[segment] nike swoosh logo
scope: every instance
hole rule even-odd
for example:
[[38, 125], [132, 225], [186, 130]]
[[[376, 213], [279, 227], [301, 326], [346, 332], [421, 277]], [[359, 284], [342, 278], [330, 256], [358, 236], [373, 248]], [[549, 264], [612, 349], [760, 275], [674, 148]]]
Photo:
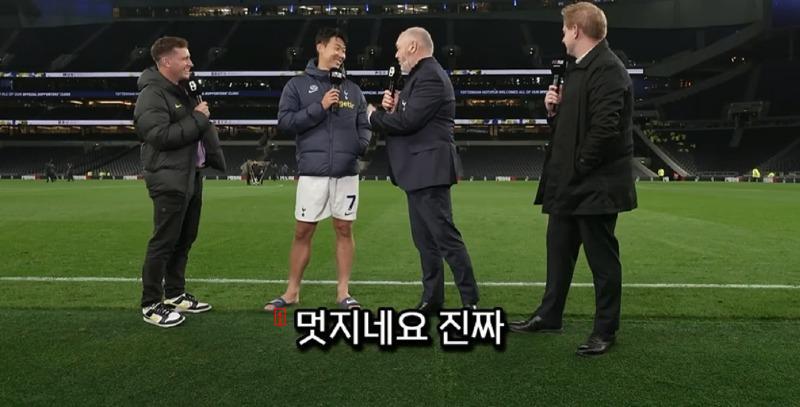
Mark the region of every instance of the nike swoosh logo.
[[182, 104], [175, 104], [175, 109], [178, 109], [182, 107]]

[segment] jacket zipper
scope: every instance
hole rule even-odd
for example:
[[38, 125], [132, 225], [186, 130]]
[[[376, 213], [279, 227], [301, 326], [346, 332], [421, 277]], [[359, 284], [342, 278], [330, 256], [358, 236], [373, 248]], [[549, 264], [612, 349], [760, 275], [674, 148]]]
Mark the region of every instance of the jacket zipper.
[[[329, 177], [333, 176], [333, 116], [333, 112], [329, 110], [327, 113], [328, 120], [329, 134], [329, 162], [328, 175]], [[332, 84], [331, 87], [332, 89]]]

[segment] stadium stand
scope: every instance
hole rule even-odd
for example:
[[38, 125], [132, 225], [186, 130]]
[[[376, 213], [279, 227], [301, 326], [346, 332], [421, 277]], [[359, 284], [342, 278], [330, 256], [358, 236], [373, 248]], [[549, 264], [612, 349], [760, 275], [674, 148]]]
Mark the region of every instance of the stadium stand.
[[[412, 21], [430, 31], [436, 44], [435, 55], [447, 69], [548, 69], [551, 59], [563, 55], [560, 22], [494, 16], [491, 11], [513, 11], [509, 5], [484, 3], [448, 10], [440, 5], [421, 11], [413, 6], [387, 6], [379, 10], [323, 8], [250, 10], [252, 15], [243, 12], [205, 11], [141, 7], [118, 10], [118, 17], [104, 21], [44, 27], [22, 22], [19, 27], [0, 27], [0, 72], [137, 72], [151, 65], [148, 46], [162, 34], [188, 37], [196, 70], [224, 71], [301, 70], [315, 53], [312, 37], [319, 27], [337, 25], [349, 34], [347, 69], [383, 69], [394, 62], [396, 34], [409, 26], [409, 14], [420, 15]], [[610, 26], [608, 37], [610, 45], [629, 66], [643, 68], [645, 75], [634, 75], [638, 111], [648, 112], [637, 124], [663, 139], [655, 145], [692, 175], [719, 174], [745, 174], [756, 165], [786, 174], [800, 172], [800, 147], [797, 142], [800, 119], [794, 88], [785, 84], [800, 82], [800, 65], [786, 57], [786, 35], [751, 23], [680, 27]], [[115, 175], [136, 175], [142, 171], [129, 125], [105, 128], [67, 124], [33, 125], [25, 121], [131, 120], [136, 77], [87, 78], [70, 76], [53, 78], [2, 75], [0, 85], [0, 175], [21, 175], [40, 172], [44, 163], [52, 157], [60, 168], [70, 160], [78, 173], [106, 167]], [[459, 124], [455, 133], [461, 149], [465, 177], [491, 178], [502, 176], [538, 178], [548, 133], [544, 124]], [[478, 75], [452, 75], [457, 93], [457, 118], [481, 120], [544, 118], [542, 93], [550, 81], [549, 75]], [[290, 77], [216, 77], [206, 79], [206, 91], [236, 93], [207, 97], [215, 118], [226, 120], [275, 120], [280, 90]], [[294, 166], [292, 136], [275, 132], [274, 125], [256, 125], [246, 129], [227, 124], [219, 127], [229, 162], [228, 175], [238, 174], [241, 162], [260, 153], [257, 142], [263, 133], [280, 148], [269, 153], [276, 161]], [[635, 139], [636, 156], [643, 157], [651, 170], [668, 166], [650, 146]], [[385, 84], [383, 77], [354, 77], [374, 103]], [[385, 149], [379, 146], [364, 176], [383, 177], [387, 174]], [[699, 50], [709, 50], [721, 44], [729, 44], [713, 58], [691, 58]], [[558, 8], [551, 1], [521, 3], [524, 10]], [[758, 111], [741, 115], [736, 104], [759, 106]], [[683, 139], [670, 140], [669, 132], [683, 135]], [[36, 94], [43, 92], [64, 92], [64, 96]], [[41, 147], [29, 147], [34, 140], [41, 140]], [[658, 72], [674, 72], [668, 76], [658, 76]]]

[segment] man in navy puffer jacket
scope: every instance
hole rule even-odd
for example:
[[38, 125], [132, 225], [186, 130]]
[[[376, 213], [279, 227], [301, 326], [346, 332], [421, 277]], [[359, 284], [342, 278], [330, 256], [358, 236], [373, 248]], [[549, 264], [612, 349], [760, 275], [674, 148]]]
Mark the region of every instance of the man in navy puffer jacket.
[[366, 102], [360, 88], [354, 83], [345, 79], [337, 90], [330, 81], [331, 68], [341, 69], [346, 56], [346, 35], [337, 28], [322, 28], [316, 36], [315, 43], [318, 57], [310, 61], [304, 73], [290, 80], [284, 88], [279, 103], [278, 130], [296, 135], [296, 154], [298, 179], [295, 208], [296, 228], [291, 250], [288, 286], [284, 294], [267, 303], [263, 309], [272, 311], [298, 302], [301, 280], [310, 258], [311, 241], [318, 222], [332, 216], [336, 236], [336, 250], [338, 278], [336, 303], [342, 308], [349, 309], [361, 306], [350, 294], [348, 289], [355, 247], [351, 225], [355, 221], [358, 204], [358, 156], [364, 153], [371, 135], [366, 114]]

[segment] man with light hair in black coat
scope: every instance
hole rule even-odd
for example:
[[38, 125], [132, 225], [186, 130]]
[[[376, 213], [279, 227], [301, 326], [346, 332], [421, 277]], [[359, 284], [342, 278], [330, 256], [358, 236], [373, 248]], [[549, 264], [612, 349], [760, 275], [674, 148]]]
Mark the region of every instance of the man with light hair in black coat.
[[509, 323], [510, 329], [515, 332], [552, 332], [561, 330], [565, 304], [581, 244], [594, 277], [596, 309], [593, 329], [587, 341], [578, 347], [577, 354], [584, 356], [604, 354], [614, 344], [619, 326], [622, 288], [622, 270], [615, 230], [618, 213], [636, 209], [637, 202], [633, 173], [633, 146], [632, 129], [633, 85], [624, 64], [610, 49], [606, 41], [607, 21], [602, 10], [589, 2], [579, 2], [563, 8], [563, 40], [567, 53], [576, 60], [568, 66], [563, 87], [551, 86], [544, 99], [553, 136], [545, 158], [543, 174], [535, 200], [549, 216], [547, 232], [547, 281], [542, 303], [528, 320]]

